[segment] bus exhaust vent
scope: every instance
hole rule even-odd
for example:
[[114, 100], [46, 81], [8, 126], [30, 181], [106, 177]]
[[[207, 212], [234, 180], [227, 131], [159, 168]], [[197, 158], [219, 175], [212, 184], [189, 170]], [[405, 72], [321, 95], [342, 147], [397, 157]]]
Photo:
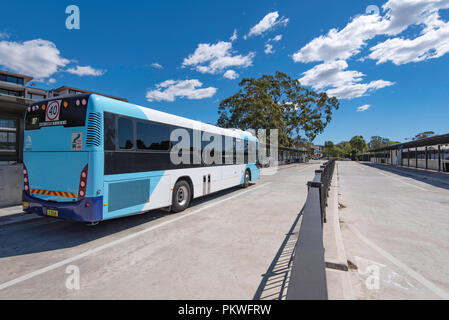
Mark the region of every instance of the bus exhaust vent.
[[88, 118], [87, 134], [86, 141], [86, 146], [94, 146], [99, 147], [101, 144], [101, 114], [99, 113], [89, 113]]

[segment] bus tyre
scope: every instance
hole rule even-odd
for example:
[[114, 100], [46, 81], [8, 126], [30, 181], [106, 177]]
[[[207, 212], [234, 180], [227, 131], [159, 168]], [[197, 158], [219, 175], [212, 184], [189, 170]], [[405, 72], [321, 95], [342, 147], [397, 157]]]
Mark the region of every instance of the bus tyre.
[[183, 180], [176, 182], [174, 189], [173, 190], [172, 200], [172, 204], [171, 208], [172, 212], [177, 213], [185, 210], [189, 205], [191, 197], [191, 190], [190, 185], [187, 181]]
[[250, 178], [250, 172], [248, 168], [245, 172], [244, 181], [244, 183], [240, 186], [243, 188], [247, 188], [249, 186]]

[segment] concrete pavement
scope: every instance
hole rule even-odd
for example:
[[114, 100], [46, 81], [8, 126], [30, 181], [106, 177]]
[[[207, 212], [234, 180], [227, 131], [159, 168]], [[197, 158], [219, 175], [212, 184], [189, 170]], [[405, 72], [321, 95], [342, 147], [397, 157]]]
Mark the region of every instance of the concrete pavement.
[[359, 299], [449, 299], [449, 293], [449, 207], [449, 186], [444, 184], [445, 174], [435, 178], [433, 173], [426, 176], [426, 172], [407, 172], [401, 169], [395, 169], [385, 166], [373, 166], [350, 162], [338, 162], [337, 172], [338, 176], [341, 227], [349, 265], [354, 298]]
[[[254, 185], [247, 189], [234, 188], [194, 202], [191, 208], [182, 213], [174, 215], [161, 211], [155, 211], [131, 217], [103, 222], [94, 227], [66, 221], [43, 218], [4, 225], [0, 225], [0, 299], [253, 299], [276, 299], [284, 296], [290, 254], [297, 237], [292, 231], [299, 227], [300, 218], [299, 214], [306, 198], [306, 182], [312, 178], [319, 164], [302, 164], [280, 169], [274, 176], [264, 176]], [[69, 266], [79, 267], [80, 289], [69, 290], [66, 285], [72, 270]]]
[[23, 213], [22, 206], [13, 206], [9, 207], [6, 207], [0, 208], [0, 226], [6, 225], [14, 223], [23, 222], [29, 220], [37, 219], [42, 217], [35, 215], [26, 215]]

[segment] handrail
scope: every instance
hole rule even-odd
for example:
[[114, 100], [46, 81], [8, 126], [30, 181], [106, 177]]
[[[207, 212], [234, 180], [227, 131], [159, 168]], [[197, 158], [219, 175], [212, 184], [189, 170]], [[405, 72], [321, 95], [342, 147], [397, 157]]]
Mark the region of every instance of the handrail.
[[314, 180], [308, 182], [308, 195], [303, 210], [303, 217], [299, 233], [299, 238], [296, 244], [295, 253], [287, 294], [287, 300], [326, 300], [328, 299], [324, 257], [323, 234], [323, 225], [326, 221], [326, 211], [328, 195], [335, 167], [335, 160], [330, 160], [323, 165], [320, 170], [316, 170]]

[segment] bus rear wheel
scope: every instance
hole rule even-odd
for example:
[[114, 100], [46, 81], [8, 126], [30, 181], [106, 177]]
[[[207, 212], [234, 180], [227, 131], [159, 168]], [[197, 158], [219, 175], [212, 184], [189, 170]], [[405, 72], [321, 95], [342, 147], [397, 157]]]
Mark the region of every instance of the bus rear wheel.
[[251, 177], [250, 171], [248, 168], [245, 172], [244, 181], [242, 185], [240, 186], [243, 188], [247, 188], [249, 185], [249, 181], [250, 183]]
[[176, 213], [184, 211], [189, 205], [190, 204], [191, 194], [191, 190], [190, 185], [187, 181], [183, 180], [176, 182], [174, 189], [173, 188], [172, 202], [171, 211]]

